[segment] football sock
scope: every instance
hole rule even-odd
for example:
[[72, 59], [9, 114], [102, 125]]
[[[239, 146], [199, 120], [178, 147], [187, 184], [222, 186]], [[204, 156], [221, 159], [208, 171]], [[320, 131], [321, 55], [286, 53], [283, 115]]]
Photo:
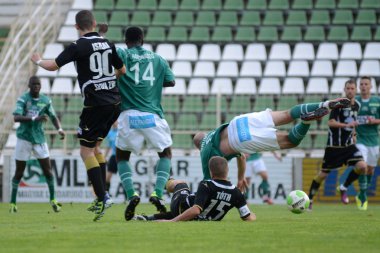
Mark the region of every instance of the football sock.
[[267, 180], [262, 180], [261, 185], [260, 183], [259, 188], [261, 188], [264, 196], [265, 196], [265, 195], [269, 197], [270, 195], [270, 186]]
[[12, 184], [11, 199], [10, 203], [14, 203], [15, 205], [16, 201], [18, 188], [20, 182], [21, 181], [13, 178], [12, 180]]
[[55, 193], [54, 178], [53, 176], [49, 176], [51, 177], [46, 177], [46, 181], [48, 186], [50, 196], [50, 200], [56, 199], [55, 198]]
[[303, 139], [306, 135], [311, 125], [303, 122], [301, 122], [299, 123], [291, 129], [288, 135], [288, 137], [291, 143], [292, 143], [295, 145], [299, 145]]
[[128, 199], [129, 199], [134, 196], [135, 191], [134, 190], [132, 177], [133, 173], [128, 161], [124, 160], [117, 162], [118, 171], [122, 185], [123, 185], [124, 190], [127, 194]]
[[343, 185], [344, 187], [348, 188], [352, 183], [353, 182], [358, 179], [360, 174], [360, 169], [358, 172], [356, 168], [354, 170], [353, 168], [347, 177]]
[[163, 194], [164, 188], [169, 177], [170, 177], [171, 161], [170, 159], [166, 158], [160, 158], [157, 164], [156, 171], [156, 180], [155, 191], [158, 197], [161, 199]]
[[247, 188], [243, 195], [244, 195], [245, 199], [247, 200], [249, 198], [249, 194], [250, 188], [247, 187]]
[[102, 178], [102, 174], [101, 169], [97, 160], [94, 156], [90, 156], [84, 161], [87, 171], [87, 173], [88, 177], [92, 184], [95, 193], [98, 199], [98, 201], [104, 201], [105, 189]]
[[101, 169], [102, 177], [102, 179], [105, 185], [106, 179], [106, 162], [105, 158], [102, 153], [99, 153], [95, 155], [96, 158], [98, 162]]
[[110, 182], [106, 182], [106, 191], [109, 192], [110, 188]]
[[318, 191], [320, 186], [320, 183], [316, 181], [316, 180], [315, 178], [312, 182], [311, 187], [310, 185], [309, 195], [309, 199], [312, 200], [314, 196]]
[[359, 193], [358, 198], [362, 201], [360, 202], [365, 202], [367, 199], [367, 194], [366, 196], [367, 188], [367, 175], [360, 175], [358, 180], [359, 182]]
[[300, 104], [295, 106], [290, 109], [290, 114], [293, 119], [297, 119], [300, 118], [301, 114], [311, 112], [323, 106], [323, 103], [309, 103], [305, 104]]
[[148, 215], [148, 220], [161, 220], [159, 219], [169, 220], [174, 218], [173, 214], [170, 212], [165, 212], [163, 213], [159, 213], [149, 216]]
[[371, 183], [373, 175], [372, 174], [368, 175], [370, 174], [365, 175], [367, 176], [367, 187], [371, 186]]

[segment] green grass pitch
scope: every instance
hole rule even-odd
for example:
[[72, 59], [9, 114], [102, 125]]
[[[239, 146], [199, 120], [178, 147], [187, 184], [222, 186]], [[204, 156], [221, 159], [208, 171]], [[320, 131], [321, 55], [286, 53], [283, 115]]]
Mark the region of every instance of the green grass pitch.
[[[191, 222], [169, 223], [147, 222], [135, 221], [125, 222], [123, 217], [124, 205], [117, 204], [107, 211], [104, 217], [98, 222], [92, 222], [93, 215], [86, 210], [86, 204], [64, 204], [63, 208], [61, 213], [53, 213], [48, 204], [18, 203], [18, 214], [8, 214], [8, 203], [0, 203], [0, 252], [9, 253], [14, 252], [41, 253], [45, 252], [54, 253], [67, 252], [71, 253], [124, 252], [148, 253], [173, 252], [184, 253], [189, 252], [244, 253], [278, 252], [305, 253], [310, 252], [323, 253], [380, 252], [380, 205], [370, 204], [368, 212], [358, 211], [353, 203], [347, 206], [336, 204], [323, 204], [315, 203], [313, 211], [298, 215], [288, 211], [284, 205], [276, 205], [270, 206], [262, 205], [250, 206], [257, 216], [257, 221], [252, 223], [240, 221], [237, 210], [231, 210], [222, 222]], [[149, 214], [154, 211], [153, 206], [146, 204], [140, 204], [137, 211]]]

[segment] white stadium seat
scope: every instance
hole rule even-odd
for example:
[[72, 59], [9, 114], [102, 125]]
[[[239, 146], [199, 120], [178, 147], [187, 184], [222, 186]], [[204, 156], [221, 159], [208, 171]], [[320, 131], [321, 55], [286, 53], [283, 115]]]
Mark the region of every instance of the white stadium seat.
[[40, 78], [41, 85], [41, 89], [40, 92], [46, 94], [50, 94], [51, 87], [50, 86], [50, 82], [49, 78]]
[[313, 60], [315, 59], [315, 55], [314, 48], [312, 44], [313, 43], [297, 43], [294, 48], [293, 53], [293, 60]]
[[285, 78], [282, 91], [282, 94], [304, 94], [305, 91], [303, 79], [302, 78], [292, 77], [288, 77], [290, 78]]
[[167, 95], [185, 95], [186, 93], [186, 83], [184, 79], [182, 78], [176, 78], [175, 81], [175, 86], [173, 87], [168, 87], [164, 88], [164, 94]]
[[281, 93], [281, 89], [280, 82], [278, 78], [262, 78], [260, 82], [260, 84], [258, 94], [279, 94]]
[[286, 76], [286, 72], [285, 63], [282, 61], [267, 61], [266, 64], [264, 71], [264, 76], [282, 77]]
[[328, 94], [329, 92], [328, 82], [326, 78], [310, 78], [308, 82], [306, 90], [306, 94]]
[[188, 61], [176, 61], [172, 63], [172, 68], [173, 74], [174, 72], [177, 77], [191, 77], [192, 75], [192, 70], [191, 63]]
[[78, 94], [76, 95], [81, 94], [81, 92], [78, 80], [77, 79], [74, 85], [73, 94]]
[[72, 42], [78, 39], [79, 37], [78, 31], [73, 26], [67, 27], [69, 26], [64, 26], [62, 27], [61, 27], [57, 40], [60, 42]]
[[198, 59], [198, 50], [196, 45], [194, 44], [180, 44], [178, 48], [176, 58], [176, 60], [197, 61]]
[[36, 76], [41, 77], [56, 77], [58, 73], [57, 69], [56, 71], [50, 71], [46, 70], [41, 67], [38, 67], [36, 74]]
[[380, 76], [380, 65], [378, 60], [363, 60], [361, 63], [359, 70], [359, 76]]
[[199, 60], [210, 61], [217, 61], [221, 60], [221, 50], [219, 45], [217, 44], [204, 44], [201, 48], [199, 58]]
[[288, 68], [288, 72], [287, 75], [289, 76], [293, 76], [308, 77], [310, 73], [309, 72], [309, 66], [307, 61], [303, 60], [297, 60], [295, 61], [291, 61]]
[[192, 95], [208, 95], [209, 93], [209, 83], [207, 79], [205, 78], [192, 78], [190, 80], [188, 89], [187, 94]]
[[233, 87], [232, 82], [230, 78], [214, 78], [211, 87], [211, 94], [222, 94], [229, 95], [233, 94]]
[[223, 48], [222, 60], [227, 60], [242, 61], [244, 58], [244, 54], [242, 45], [238, 44], [228, 44]]
[[333, 76], [333, 69], [332, 62], [328, 60], [315, 60], [313, 64], [311, 72], [311, 76], [322, 76], [329, 77]]
[[76, 23], [75, 18], [76, 14], [80, 11], [78, 10], [70, 10], [67, 14], [66, 19], [64, 23], [64, 25], [70, 26], [74, 26]]
[[380, 43], [378, 42], [371, 42], [366, 44], [363, 56], [364, 59], [380, 59]]
[[75, 66], [73, 62], [71, 62], [63, 66], [59, 69], [58, 76], [63, 77], [77, 77], [77, 72]]
[[73, 92], [73, 86], [72, 79], [70, 78], [65, 78], [61, 77], [63, 78], [55, 78], [51, 89], [51, 94], [72, 94]]
[[239, 73], [238, 66], [236, 61], [220, 61], [218, 67], [217, 72], [217, 76], [220, 77], [237, 77]]
[[330, 93], [333, 94], [343, 94], [344, 92], [344, 90], [345, 82], [349, 80], [349, 78], [345, 77], [336, 77], [338, 78], [334, 78], [331, 85]]
[[340, 60], [342, 61], [338, 61], [337, 66], [335, 72], [335, 76], [357, 76], [357, 66], [355, 61], [353, 60]]
[[321, 43], [318, 48], [317, 52], [316, 59], [333, 60], [337, 60], [338, 58], [338, 49], [337, 44], [333, 43]]
[[285, 43], [274, 43], [271, 48], [269, 55], [269, 59], [272, 60], [286, 60], [286, 61], [291, 59], [291, 52], [289, 44]]
[[166, 44], [159, 44], [156, 49], [155, 52], [161, 56], [168, 61], [174, 61], [176, 58], [176, 50], [174, 45], [172, 44], [168, 44], [164, 43]]
[[362, 58], [362, 51], [360, 43], [354, 42], [356, 43], [350, 42], [343, 44], [340, 54], [340, 59], [348, 59], [361, 60]]
[[247, 46], [245, 53], [245, 60], [254, 60], [263, 61], [267, 60], [267, 54], [266, 49], [264, 44], [256, 43], [252, 43]]
[[195, 66], [194, 69], [193, 76], [196, 77], [208, 77], [210, 78], [215, 76], [215, 64], [211, 61], [198, 61]]
[[74, 1], [71, 8], [72, 9], [83, 10], [81, 9], [92, 10], [93, 8], [93, 1], [91, 0], [74, 0]]
[[249, 94], [255, 95], [257, 92], [256, 82], [255, 79], [251, 78], [238, 78], [235, 87], [234, 94], [241, 95], [251, 95]]
[[42, 56], [43, 59], [55, 59], [64, 49], [64, 48], [63, 44], [57, 43], [50, 43], [46, 45], [44, 52]]
[[261, 77], [262, 75], [262, 67], [260, 62], [258, 61], [244, 61], [241, 67], [240, 72], [240, 76], [243, 77]]

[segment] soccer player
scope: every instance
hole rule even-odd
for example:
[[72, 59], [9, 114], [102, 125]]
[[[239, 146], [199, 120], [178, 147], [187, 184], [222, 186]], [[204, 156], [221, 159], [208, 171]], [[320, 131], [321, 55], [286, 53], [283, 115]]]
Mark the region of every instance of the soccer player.
[[[202, 132], [197, 133], [193, 139], [194, 144], [200, 151], [204, 179], [210, 179], [210, 175], [208, 162], [212, 156], [221, 156], [229, 160], [237, 156], [238, 168], [238, 182], [237, 186], [241, 191], [245, 191], [247, 185], [244, 178], [245, 166], [239, 166], [239, 160], [246, 156], [241, 154], [250, 154], [262, 151], [272, 151], [280, 149], [287, 149], [295, 147], [300, 143], [307, 133], [309, 129], [311, 120], [319, 119], [329, 113], [329, 109], [331, 109], [349, 106], [350, 99], [345, 98], [338, 98], [334, 100], [317, 103], [300, 104], [293, 107], [289, 110], [281, 111], [273, 111], [269, 109], [264, 111], [245, 114], [235, 117], [228, 123], [222, 125], [218, 128], [206, 134]], [[285, 132], [278, 132], [274, 127], [292, 122], [299, 118], [303, 121], [293, 127], [289, 133]]]
[[[355, 167], [350, 173], [345, 183], [336, 189], [340, 190], [342, 203], [348, 204], [349, 200], [346, 192], [348, 185], [358, 178], [360, 174], [365, 174], [366, 168], [366, 164], [361, 153], [355, 144], [355, 127], [358, 125], [357, 120], [357, 115], [360, 107], [360, 103], [355, 98], [357, 86], [354, 80], [348, 80], [345, 84], [344, 91], [346, 96], [351, 102], [349, 107], [333, 109], [330, 114], [328, 124], [329, 127], [327, 145], [323, 160], [322, 168], [313, 180], [311, 184], [309, 193], [310, 203], [309, 209], [311, 210], [313, 202], [312, 201], [321, 184], [332, 170], [340, 167], [344, 164]], [[366, 195], [366, 185], [361, 183], [359, 179], [360, 195]]]
[[227, 180], [228, 174], [228, 163], [226, 159], [222, 157], [215, 156], [210, 159], [209, 164], [212, 179], [200, 182], [196, 194], [191, 193], [187, 184], [181, 180], [169, 180], [167, 184], [167, 190], [174, 193], [171, 202], [171, 212], [151, 215], [152, 216], [138, 215], [134, 216], [136, 220], [158, 220], [177, 221], [204, 220], [219, 221], [223, 219], [226, 214], [234, 207], [238, 209], [240, 216], [243, 221], [252, 221], [256, 220], [256, 216], [250, 210], [243, 195], [237, 187], [233, 185]]
[[29, 91], [25, 93], [17, 99], [16, 108], [13, 113], [15, 122], [20, 122], [20, 125], [17, 129], [17, 141], [15, 150], [16, 170], [12, 182], [12, 188], [10, 206], [10, 213], [17, 213], [16, 199], [19, 184], [25, 170], [27, 160], [29, 160], [32, 153], [37, 159], [46, 178], [50, 195], [50, 204], [55, 212], [59, 212], [61, 209], [61, 205], [55, 198], [55, 193], [54, 178], [52, 174], [48, 148], [44, 134], [43, 124], [50, 118], [50, 119], [63, 140], [65, 136], [64, 130], [62, 130], [60, 122], [56, 115], [50, 98], [40, 93], [41, 85], [40, 79], [35, 76], [30, 77], [28, 85]]
[[[259, 186], [259, 189], [261, 189], [263, 194], [262, 198], [264, 203], [271, 205], [273, 204], [273, 201], [270, 196], [270, 186], [268, 180], [268, 175], [266, 166], [264, 161], [262, 158], [262, 154], [258, 152], [257, 152], [248, 156], [246, 160], [246, 165], [245, 178], [247, 182], [247, 185], [250, 186], [251, 182], [251, 178], [253, 174], [258, 174], [262, 179], [262, 181]], [[279, 161], [283, 160], [282, 159], [276, 152], [272, 152], [275, 158]], [[249, 189], [248, 187], [247, 190], [246, 195], [248, 198]]]
[[125, 211], [125, 219], [130, 220], [134, 215], [135, 209], [141, 199], [135, 191], [133, 186], [132, 171], [129, 161], [131, 152], [138, 154], [144, 145], [144, 140], [153, 149], [158, 152], [159, 160], [156, 166], [156, 181], [155, 188], [149, 199], [150, 202], [155, 205], [158, 211], [165, 212], [166, 208], [162, 198], [165, 185], [170, 175], [171, 163], [171, 148], [172, 142], [170, 129], [167, 122], [164, 118], [164, 114], [161, 105], [161, 97], [163, 87], [173, 87], [175, 84], [175, 78], [166, 60], [160, 56], [150, 51], [146, 50], [142, 47], [144, 40], [143, 31], [138, 27], [129, 27], [125, 33], [125, 42], [128, 48], [118, 48], [117, 52], [124, 63], [127, 67], [127, 73], [118, 79], [118, 85], [120, 89], [122, 103], [121, 108], [122, 111], [118, 120], [118, 132], [116, 142], [116, 155], [118, 170], [123, 187], [127, 194], [129, 201]]
[[105, 208], [112, 206], [112, 201], [106, 192], [105, 188], [106, 166], [105, 160], [100, 148], [101, 141], [105, 138], [109, 130], [120, 114], [120, 96], [116, 81], [117, 76], [125, 73], [125, 67], [116, 52], [115, 46], [95, 32], [96, 26], [96, 22], [92, 13], [87, 10], [81, 10], [76, 15], [76, 28], [79, 32], [80, 38], [76, 41], [72, 43], [54, 60], [42, 60], [37, 53], [33, 54], [31, 59], [34, 63], [43, 68], [50, 71], [54, 71], [70, 62], [75, 62], [78, 74], [78, 79], [82, 95], [84, 98], [84, 107], [80, 116], [80, 121], [78, 131], [78, 138], [80, 141], [80, 154], [85, 164], [87, 170], [87, 174], [96, 194], [97, 198], [93, 203], [94, 221], [99, 220], [104, 214]]
[[[367, 164], [367, 170], [366, 175], [361, 173], [358, 180], [359, 182], [359, 188], [368, 189], [371, 183], [375, 167], [379, 158], [379, 139], [378, 126], [380, 123], [380, 98], [376, 96], [371, 96], [371, 90], [372, 86], [371, 82], [371, 78], [367, 76], [363, 76], [360, 80], [360, 96], [356, 97], [361, 106], [358, 114], [357, 139], [357, 147], [361, 152]], [[367, 210], [368, 204], [367, 195], [361, 190], [355, 199], [359, 210]], [[347, 187], [353, 182], [346, 182], [343, 186], [339, 186], [341, 191], [347, 191]]]

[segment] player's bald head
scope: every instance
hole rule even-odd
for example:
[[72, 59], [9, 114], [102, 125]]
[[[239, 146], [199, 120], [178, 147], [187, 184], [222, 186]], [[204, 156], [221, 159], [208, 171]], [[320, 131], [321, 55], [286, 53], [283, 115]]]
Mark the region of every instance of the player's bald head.
[[193, 142], [196, 147], [200, 150], [201, 144], [202, 141], [205, 136], [205, 133], [202, 132], [198, 132], [193, 138]]
[[226, 159], [222, 157], [218, 156], [213, 156], [209, 161], [209, 168], [212, 178], [225, 179], [227, 179], [228, 172], [229, 168], [228, 167], [228, 163]]

